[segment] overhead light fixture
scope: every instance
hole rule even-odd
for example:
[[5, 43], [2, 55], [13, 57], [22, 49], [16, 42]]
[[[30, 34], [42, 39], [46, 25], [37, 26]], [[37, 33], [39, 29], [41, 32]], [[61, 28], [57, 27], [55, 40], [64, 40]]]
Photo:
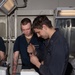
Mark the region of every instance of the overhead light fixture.
[[58, 7], [55, 11], [55, 16], [58, 17], [75, 17], [75, 7]]
[[62, 11], [58, 11], [58, 15], [63, 16], [75, 16], [75, 10], [60, 10]]
[[4, 13], [8, 15], [16, 8], [16, 4], [14, 0], [0, 0], [0, 8]]

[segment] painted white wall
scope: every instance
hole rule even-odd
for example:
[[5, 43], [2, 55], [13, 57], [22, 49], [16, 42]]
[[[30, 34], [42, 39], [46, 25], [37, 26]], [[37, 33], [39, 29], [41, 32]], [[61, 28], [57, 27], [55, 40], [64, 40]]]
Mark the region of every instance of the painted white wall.
[[28, 10], [32, 10], [30, 9], [35, 10], [35, 9], [38, 10], [43, 10], [48, 9], [46, 10], [55, 9], [53, 8], [57, 7], [58, 3], [58, 0], [28, 0], [27, 5], [28, 6], [24, 9]]
[[65, 7], [74, 6], [75, 8], [75, 0], [59, 0], [58, 6], [61, 7]]
[[[75, 0], [28, 0], [27, 3], [27, 7], [23, 8], [19, 8], [19, 10], [26, 10], [24, 11], [31, 10], [53, 10], [58, 7], [64, 7], [75, 6]], [[20, 4], [23, 4], [23, 0], [21, 1], [22, 0], [17, 0], [20, 6]], [[21, 11], [20, 11], [21, 13], [23, 12]], [[1, 11], [0, 14], [2, 14]]]
[[27, 4], [27, 8], [26, 6], [25, 10], [52, 10], [53, 8], [53, 10], [57, 7], [62, 7], [75, 6], [75, 0], [28, 0]]

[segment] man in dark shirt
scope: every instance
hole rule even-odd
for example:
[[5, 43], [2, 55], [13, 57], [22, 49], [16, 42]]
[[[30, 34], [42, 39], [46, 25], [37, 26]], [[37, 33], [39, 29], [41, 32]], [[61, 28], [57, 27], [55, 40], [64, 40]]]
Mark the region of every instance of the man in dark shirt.
[[[4, 42], [2, 38], [0, 36], [0, 63], [3, 61], [5, 60], [5, 52], [6, 50]], [[0, 65], [1, 65], [2, 64], [0, 64]]]
[[[53, 28], [53, 27], [50, 20], [44, 15], [39, 15], [41, 16], [37, 16], [34, 20], [33, 23], [33, 27], [32, 25], [34, 32], [38, 35], [36, 36], [41, 37], [45, 39], [46, 41], [44, 43], [45, 50], [44, 51], [44, 58], [43, 63], [39, 61], [38, 56], [37, 58], [38, 54], [37, 51], [35, 55], [35, 52], [34, 54], [32, 50], [33, 50], [35, 49], [30, 46], [28, 48], [28, 50], [27, 50], [30, 55], [30, 59], [31, 63], [32, 63], [37, 67], [38, 67], [41, 74], [44, 75], [65, 75], [65, 72], [67, 67], [69, 56], [69, 49], [68, 44], [66, 40], [60, 32], [59, 29], [57, 29]], [[32, 54], [30, 54], [30, 51], [32, 51]]]
[[13, 75], [17, 74], [16, 73], [18, 62], [18, 58], [19, 54], [20, 54], [22, 62], [22, 69], [29, 69], [34, 68], [37, 72], [38, 70], [38, 68], [31, 63], [30, 64], [30, 60], [28, 52], [27, 53], [27, 48], [29, 44], [33, 44], [35, 46], [36, 50], [40, 50], [38, 49], [40, 48], [42, 44], [41, 39], [39, 39], [35, 33], [34, 35], [31, 29], [31, 20], [28, 18], [24, 18], [23, 20], [22, 18], [21, 25], [21, 30], [23, 34], [17, 37], [17, 38], [14, 44], [14, 50], [13, 48], [14, 52], [13, 63], [13, 72], [12, 70]]

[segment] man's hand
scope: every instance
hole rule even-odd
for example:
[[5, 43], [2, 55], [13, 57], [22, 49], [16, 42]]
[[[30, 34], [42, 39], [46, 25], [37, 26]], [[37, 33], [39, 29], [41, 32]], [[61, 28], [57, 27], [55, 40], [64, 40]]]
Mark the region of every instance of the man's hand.
[[35, 54], [35, 46], [30, 43], [27, 48], [27, 52], [29, 53], [29, 56], [33, 54], [34, 56]]

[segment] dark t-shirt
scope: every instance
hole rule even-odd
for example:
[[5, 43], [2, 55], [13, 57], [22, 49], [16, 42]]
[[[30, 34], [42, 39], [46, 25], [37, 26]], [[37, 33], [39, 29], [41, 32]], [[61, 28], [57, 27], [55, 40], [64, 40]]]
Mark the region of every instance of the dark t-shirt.
[[5, 52], [6, 50], [3, 39], [0, 37], [0, 51], [1, 51]]
[[30, 63], [30, 60], [29, 55], [27, 51], [27, 48], [30, 43], [33, 43], [31, 44], [35, 45], [35, 47], [37, 51], [41, 49], [38, 49], [43, 46], [41, 46], [42, 44], [41, 40], [42, 41], [41, 39], [40, 39], [34, 34], [31, 39], [29, 43], [27, 42], [25, 37], [24, 34], [21, 35], [18, 37], [17, 38], [14, 45], [14, 49], [13, 49], [15, 53], [15, 51], [19, 51], [21, 56], [22, 64], [22, 69], [29, 68], [27, 69], [35, 67], [34, 66], [34, 65]]

